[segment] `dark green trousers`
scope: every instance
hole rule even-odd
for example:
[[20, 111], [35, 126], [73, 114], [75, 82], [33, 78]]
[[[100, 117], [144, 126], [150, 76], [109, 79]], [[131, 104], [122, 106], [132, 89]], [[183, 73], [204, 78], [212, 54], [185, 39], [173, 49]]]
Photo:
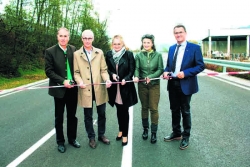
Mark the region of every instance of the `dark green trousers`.
[[148, 116], [149, 118], [149, 113], [150, 111], [151, 123], [151, 132], [156, 133], [158, 128], [158, 122], [159, 116], [158, 109], [158, 105], [160, 97], [160, 84], [154, 85], [150, 84], [150, 83], [147, 85], [143, 83], [138, 83], [138, 92], [141, 103], [141, 110], [142, 124], [144, 128], [149, 128], [149, 121]]

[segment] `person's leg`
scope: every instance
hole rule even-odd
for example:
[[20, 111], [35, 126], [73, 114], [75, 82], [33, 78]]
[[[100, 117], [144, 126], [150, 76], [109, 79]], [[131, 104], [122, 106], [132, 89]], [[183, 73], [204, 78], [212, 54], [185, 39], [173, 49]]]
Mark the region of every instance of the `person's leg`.
[[110, 143], [110, 142], [104, 134], [105, 134], [106, 126], [106, 113], [105, 115], [106, 111], [105, 112], [106, 108], [106, 103], [102, 104], [98, 106], [97, 106], [98, 122], [98, 140], [103, 142], [105, 144], [109, 145]]
[[170, 107], [172, 114], [172, 130], [175, 136], [181, 136], [181, 128], [180, 124], [181, 118], [181, 114], [180, 109], [181, 103], [180, 98], [181, 100], [181, 89], [179, 81], [169, 81], [169, 95]]
[[182, 94], [181, 101], [181, 110], [183, 121], [183, 130], [182, 134], [183, 138], [188, 138], [190, 137], [191, 125], [191, 117], [190, 106], [191, 96], [193, 95], [188, 95]]
[[148, 85], [144, 85], [143, 83], [138, 83], [138, 92], [141, 103], [141, 113], [142, 121], [142, 125], [144, 129], [142, 136], [145, 141], [148, 137], [148, 133], [149, 123], [148, 119], [149, 109], [149, 100]]
[[116, 103], [115, 103], [117, 111], [117, 116], [119, 131], [121, 132], [122, 131], [121, 126], [122, 119], [122, 115], [121, 110], [122, 112], [121, 107], [121, 105]]
[[158, 128], [158, 122], [159, 118], [158, 107], [160, 96], [160, 85], [152, 85], [149, 90], [149, 106], [151, 117], [151, 131], [152, 133], [156, 133]]
[[72, 142], [76, 140], [77, 132], [77, 128], [78, 120], [76, 116], [77, 104], [77, 91], [76, 91], [72, 89], [68, 89], [66, 92], [66, 99], [67, 117], [67, 129], [68, 141], [71, 142]]
[[123, 117], [122, 116], [122, 105], [115, 103], [117, 110], [117, 118], [118, 122], [119, 132], [116, 138], [116, 140], [121, 140], [122, 138], [122, 121]]
[[93, 116], [92, 118], [93, 114], [93, 108], [83, 108], [84, 112], [84, 116], [85, 128], [87, 132], [89, 140], [90, 139], [95, 139], [95, 134], [93, 126]]
[[98, 106], [97, 106], [98, 122], [98, 137], [100, 137], [104, 136], [106, 128], [106, 116], [105, 112], [106, 108], [106, 103], [105, 103], [103, 104], [102, 104]]
[[64, 113], [65, 101], [63, 98], [58, 98], [54, 97], [55, 111], [55, 122], [56, 138], [57, 144], [61, 145], [62, 143], [62, 146], [65, 142], [63, 131], [63, 123], [64, 115], [63, 117]]
[[181, 100], [181, 111], [182, 115], [183, 127], [182, 137], [183, 137], [180, 144], [180, 149], [184, 150], [185, 149], [187, 148], [189, 144], [189, 140], [191, 128], [191, 119], [190, 106], [191, 96], [193, 95], [186, 95], [182, 93]]
[[151, 115], [151, 143], [156, 143], [157, 139], [156, 135], [158, 127], [158, 123], [159, 117], [158, 107], [160, 96], [160, 85], [151, 85], [149, 91], [149, 107]]
[[127, 137], [128, 135], [129, 121], [129, 108], [123, 105], [122, 106], [122, 135], [123, 137]]

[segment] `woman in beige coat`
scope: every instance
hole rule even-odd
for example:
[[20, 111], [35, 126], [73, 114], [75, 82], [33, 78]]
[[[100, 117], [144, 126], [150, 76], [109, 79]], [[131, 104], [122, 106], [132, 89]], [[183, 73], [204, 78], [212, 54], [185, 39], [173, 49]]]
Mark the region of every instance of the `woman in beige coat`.
[[92, 46], [92, 43], [94, 39], [94, 33], [90, 30], [85, 30], [82, 34], [83, 47], [82, 47], [74, 53], [74, 76], [75, 80], [79, 86], [78, 95], [78, 104], [83, 107], [84, 113], [84, 117], [85, 127], [88, 134], [89, 142], [89, 146], [92, 148], [96, 148], [95, 135], [93, 124], [93, 101], [97, 102], [96, 103], [98, 116], [98, 140], [106, 144], [110, 144], [110, 142], [104, 135], [106, 127], [106, 118], [105, 113], [106, 107], [106, 103], [108, 100], [108, 96], [107, 89], [111, 86], [112, 82], [110, 81], [108, 72], [107, 71], [107, 67], [104, 56], [103, 51], [99, 49]]

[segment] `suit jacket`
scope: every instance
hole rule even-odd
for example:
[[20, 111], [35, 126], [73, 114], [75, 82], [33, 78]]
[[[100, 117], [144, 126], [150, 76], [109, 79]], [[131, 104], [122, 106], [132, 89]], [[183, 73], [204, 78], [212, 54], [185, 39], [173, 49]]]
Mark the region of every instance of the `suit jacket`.
[[[90, 84], [90, 85], [83, 89], [79, 87], [78, 90], [78, 104], [83, 107], [86, 108], [92, 108], [93, 94], [94, 93], [95, 97], [96, 105], [98, 106], [107, 102], [108, 102], [108, 96], [107, 89], [105, 84], [100, 85], [99, 83], [101, 83], [105, 82], [109, 79], [109, 75], [107, 71], [107, 67], [105, 59], [102, 50], [94, 47], [91, 53], [92, 58], [90, 62], [92, 66], [90, 66], [86, 55], [83, 50], [83, 47], [82, 47], [74, 53], [74, 76], [75, 80], [79, 85], [82, 81], [85, 84]], [[92, 83], [97, 85], [94, 85], [94, 92], [91, 85]], [[91, 75], [92, 77], [93, 80], [91, 80]]]
[[[112, 82], [118, 82], [114, 80], [113, 79], [112, 75], [116, 73], [119, 77], [119, 81], [120, 83], [123, 79], [126, 81], [131, 81], [135, 70], [135, 60], [132, 52], [128, 51], [127, 50], [121, 58], [118, 65], [118, 74], [116, 71], [116, 65], [113, 58], [112, 51], [108, 51], [105, 56], [106, 57], [106, 61], [108, 68], [108, 72], [110, 76]], [[136, 104], [138, 102], [137, 95], [135, 87], [134, 82], [129, 82], [124, 85], [120, 85], [120, 92], [122, 100], [124, 106], [129, 107]], [[114, 107], [117, 91], [117, 84], [112, 84], [112, 86], [108, 89], [109, 99], [109, 104]]]
[[[196, 75], [204, 70], [205, 66], [203, 61], [203, 57], [201, 51], [200, 46], [192, 43], [187, 42], [187, 44], [184, 53], [180, 71], [183, 71], [185, 76], [184, 78], [180, 80], [181, 88], [184, 94], [187, 95], [193, 94], [198, 92], [198, 86], [197, 77]], [[170, 72], [171, 70], [173, 59], [177, 43], [169, 48], [168, 58], [166, 67], [164, 71], [166, 72]], [[169, 87], [168, 85], [168, 89], [169, 91]]]
[[[66, 62], [66, 58], [63, 51], [59, 46], [58, 44], [57, 44], [45, 50], [45, 71], [46, 75], [49, 79], [49, 86], [54, 86], [63, 85], [64, 80], [68, 79], [67, 78], [67, 70], [65, 62]], [[50, 88], [48, 91], [49, 95], [59, 98], [63, 98], [66, 90], [68, 88], [61, 87], [59, 88]], [[76, 50], [75, 46], [69, 45], [67, 47], [67, 55], [70, 67], [72, 78], [73, 76], [73, 54]], [[77, 92], [77, 87], [73, 87], [75, 88], [70, 88], [73, 90]]]

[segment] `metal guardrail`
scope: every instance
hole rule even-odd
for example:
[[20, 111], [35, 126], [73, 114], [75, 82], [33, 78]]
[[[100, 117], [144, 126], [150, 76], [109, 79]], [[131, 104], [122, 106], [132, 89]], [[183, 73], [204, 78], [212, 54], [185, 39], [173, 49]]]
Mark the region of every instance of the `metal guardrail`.
[[223, 67], [223, 72], [226, 72], [226, 68], [228, 67], [233, 68], [244, 70], [248, 70], [249, 72], [250, 68], [250, 63], [248, 62], [239, 62], [235, 61], [223, 60], [213, 59], [207, 58], [203, 58], [204, 62], [204, 63], [218, 65]]

